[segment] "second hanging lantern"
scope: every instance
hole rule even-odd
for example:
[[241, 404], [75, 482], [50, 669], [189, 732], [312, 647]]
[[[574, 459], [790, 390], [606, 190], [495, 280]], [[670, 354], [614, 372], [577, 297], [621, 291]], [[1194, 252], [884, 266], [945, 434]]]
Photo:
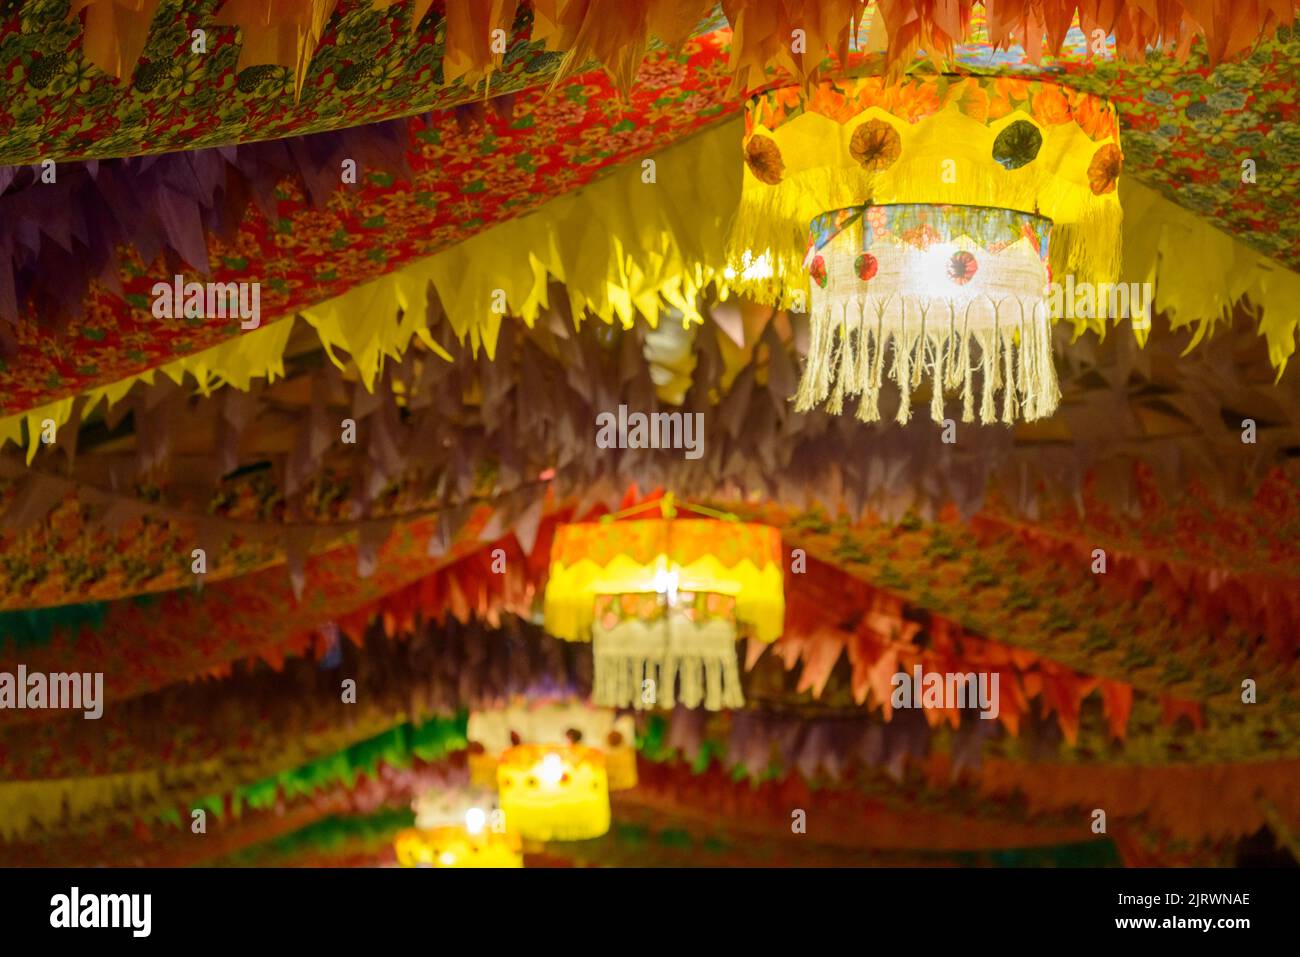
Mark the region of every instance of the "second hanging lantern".
[[546, 630], [560, 638], [593, 642], [594, 672], [593, 703], [607, 707], [670, 708], [677, 704], [714, 710], [744, 706], [735, 641], [742, 636], [769, 643], [781, 635], [784, 613], [781, 538], [776, 528], [724, 519], [677, 519], [668, 498], [659, 519], [564, 524], [556, 532], [545, 599]]

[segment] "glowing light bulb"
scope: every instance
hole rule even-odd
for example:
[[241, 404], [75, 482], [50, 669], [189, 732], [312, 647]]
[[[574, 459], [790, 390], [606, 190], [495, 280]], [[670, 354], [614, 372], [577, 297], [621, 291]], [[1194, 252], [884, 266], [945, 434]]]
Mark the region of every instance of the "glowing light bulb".
[[738, 276], [743, 280], [751, 282], [771, 278], [774, 274], [773, 263], [766, 252], [755, 255], [752, 250], [747, 250], [743, 253], [739, 264], [740, 272], [732, 265], [726, 266], [723, 271], [724, 278], [728, 281], [734, 281]]
[[769, 278], [774, 274], [773, 265], [766, 252], [754, 257], [751, 251], [746, 250], [742, 263], [742, 278], [751, 281]]
[[455, 862], [455, 857], [451, 852], [447, 851], [441, 854], [439, 860], [442, 865], [448, 867], [452, 866]]
[[676, 569], [659, 568], [654, 574], [653, 585], [658, 594], [667, 596], [668, 604], [672, 605], [676, 602], [679, 582], [679, 575]]
[[923, 272], [924, 292], [934, 294], [944, 289], [952, 283], [949, 273], [949, 266], [954, 250], [953, 244], [945, 243], [937, 243], [925, 252]]
[[488, 817], [483, 810], [477, 807], [472, 807], [466, 813], [466, 827], [468, 832], [472, 835], [477, 835], [483, 832]]
[[559, 755], [554, 753], [549, 753], [543, 759], [539, 777], [543, 783], [549, 786], [554, 786], [559, 783], [564, 773], [563, 763]]

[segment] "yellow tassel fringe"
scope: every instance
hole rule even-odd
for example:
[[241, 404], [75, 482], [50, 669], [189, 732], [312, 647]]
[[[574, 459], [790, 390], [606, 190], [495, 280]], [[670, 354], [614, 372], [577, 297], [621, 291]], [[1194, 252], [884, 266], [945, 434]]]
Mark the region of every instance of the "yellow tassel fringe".
[[[823, 405], [831, 414], [842, 414], [845, 399], [861, 395], [856, 415], [863, 422], [881, 421], [880, 396], [885, 378], [887, 357], [893, 355], [887, 377], [897, 386], [901, 400], [895, 420], [902, 425], [911, 419], [913, 393], [924, 379], [931, 383], [931, 419], [940, 424], [945, 419], [944, 392], [960, 391], [963, 401], [962, 422], [974, 422], [977, 394], [981, 423], [988, 424], [999, 420], [997, 397], [1001, 393], [1001, 421], [1009, 424], [1019, 419], [1031, 421], [1054, 414], [1060, 394], [1053, 362], [1050, 327], [1039, 300], [1008, 300], [999, 304], [997, 328], [969, 329], [964, 315], [938, 301], [908, 298], [904, 303], [901, 325], [883, 321], [889, 300], [844, 304], [816, 310], [811, 318], [811, 337], [807, 362], [796, 396], [796, 411], [805, 412]], [[980, 380], [978, 395], [974, 383], [977, 370]]]

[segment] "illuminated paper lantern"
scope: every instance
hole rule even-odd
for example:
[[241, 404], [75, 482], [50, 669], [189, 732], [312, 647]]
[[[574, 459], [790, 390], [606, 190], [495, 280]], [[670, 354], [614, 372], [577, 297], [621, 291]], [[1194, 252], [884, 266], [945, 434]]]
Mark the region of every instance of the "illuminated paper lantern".
[[613, 709], [594, 707], [585, 701], [516, 704], [504, 709], [470, 712], [466, 736], [470, 743], [470, 769], [472, 782], [478, 786], [497, 787], [496, 771], [499, 755], [515, 744], [563, 745], [580, 743], [600, 750], [605, 754], [610, 791], [626, 790], [636, 786], [635, 725], [630, 715], [618, 716]]
[[521, 842], [517, 834], [495, 832], [489, 829], [473, 832], [463, 825], [427, 829], [413, 828], [401, 830], [393, 839], [398, 865], [405, 867], [461, 868], [518, 868], [523, 866]]
[[594, 674], [593, 702], [608, 707], [673, 707], [676, 703], [713, 710], [744, 705], [735, 642], [742, 635], [769, 643], [779, 637], [785, 615], [780, 535], [775, 528], [726, 520], [664, 518], [660, 519], [569, 524], [556, 530], [545, 600], [545, 624], [549, 633], [568, 640], [593, 640]]
[[522, 867], [522, 844], [519, 833], [510, 827], [493, 790], [451, 787], [429, 790], [417, 796], [411, 803], [416, 816], [415, 827], [403, 830], [395, 836], [394, 845], [399, 865], [406, 867]]
[[609, 788], [604, 754], [594, 749], [578, 745], [559, 746], [519, 745], [502, 754], [498, 767], [498, 785], [500, 802], [511, 830], [516, 830], [525, 840], [546, 841], [567, 841], [591, 839], [606, 834], [610, 824]]
[[911, 415], [913, 389], [928, 379], [932, 419], [943, 422], [945, 390], [963, 396], [963, 421], [974, 421], [977, 394], [981, 422], [1031, 420], [1051, 415], [1060, 396], [1052, 356], [1048, 292], [1050, 220], [1006, 209], [904, 204], [889, 206], [870, 205], [835, 211], [814, 221], [804, 261], [811, 277], [811, 333], [807, 361], [795, 405], [801, 412], [823, 405], [837, 415], [848, 397], [861, 395], [856, 416], [865, 421], [880, 420], [879, 396], [886, 376], [896, 383], [900, 397], [897, 420], [905, 423]]
[[1076, 282], [1113, 282], [1119, 271], [1121, 214], [1117, 186], [1122, 160], [1117, 113], [1106, 99], [1046, 81], [1007, 77], [913, 75], [893, 84], [878, 76], [838, 77], [809, 87], [777, 87], [752, 96], [746, 105], [742, 197], [729, 239], [731, 285], [765, 301], [790, 303], [791, 293], [809, 290], [803, 264], [808, 225], [823, 214], [868, 204], [965, 205], [1033, 212], [1052, 221], [1051, 267], [1056, 276], [1074, 274]]
[[[747, 103], [742, 198], [729, 240], [728, 285], [748, 296], [811, 314], [812, 338], [797, 407], [841, 411], [845, 396], [863, 395], [856, 413], [865, 420], [879, 419], [878, 390], [884, 376], [894, 381], [902, 396], [897, 420], [910, 418], [912, 392], [925, 381], [931, 386], [932, 416], [942, 421], [944, 390], [962, 393], [964, 419], [973, 421], [976, 390], [981, 421], [1042, 418], [1052, 413], [1059, 398], [1050, 354], [1050, 301], [1045, 290], [1052, 277], [1101, 286], [1118, 278], [1122, 214], [1116, 186], [1122, 165], [1117, 115], [1107, 100], [1046, 81], [1007, 77], [913, 75], [893, 84], [880, 77], [843, 77], [802, 88], [775, 88], [752, 97]], [[1102, 319], [1087, 319], [1091, 328], [1104, 332]]]
[[499, 808], [493, 780], [493, 788], [434, 788], [420, 794], [410, 803], [415, 815], [415, 826], [399, 833], [393, 839], [399, 865], [405, 867], [524, 867], [523, 844], [518, 833], [508, 826], [506, 814]]

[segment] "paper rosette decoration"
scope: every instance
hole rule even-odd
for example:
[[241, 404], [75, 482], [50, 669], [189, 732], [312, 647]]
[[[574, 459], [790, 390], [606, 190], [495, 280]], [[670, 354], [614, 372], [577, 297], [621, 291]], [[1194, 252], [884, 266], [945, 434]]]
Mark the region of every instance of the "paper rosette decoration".
[[999, 418], [998, 390], [1002, 422], [1049, 416], [1056, 408], [1059, 392], [1052, 357], [1048, 292], [1049, 221], [1039, 216], [1002, 209], [906, 204], [849, 208], [819, 217], [813, 223], [805, 260], [811, 279], [811, 342], [795, 408], [804, 412], [824, 403], [828, 411], [839, 415], [846, 397], [861, 395], [857, 417], [868, 422], [880, 420], [879, 398], [884, 376], [889, 373], [901, 393], [897, 421], [909, 419], [913, 389], [928, 371], [933, 420], [943, 422], [945, 390], [963, 395], [963, 421], [973, 421], [976, 392], [980, 393], [980, 420], [986, 424]]
[[665, 519], [569, 524], [556, 530], [545, 600], [545, 626], [552, 635], [568, 640], [593, 640], [594, 702], [609, 707], [673, 707], [675, 703], [715, 710], [743, 705], [735, 640], [743, 634], [768, 643], [780, 636], [784, 617], [784, 601], [780, 533], [773, 527], [722, 520]]
[[1058, 278], [1072, 273], [1076, 282], [1114, 282], [1119, 269], [1121, 213], [1116, 185], [1122, 161], [1117, 113], [1105, 99], [1048, 82], [1010, 77], [912, 76], [892, 84], [880, 77], [849, 77], [822, 82], [808, 89], [782, 86], [757, 95], [747, 101], [742, 198], [729, 240], [732, 285], [764, 301], [791, 303], [790, 292], [808, 289], [803, 263], [808, 226], [822, 214], [867, 204], [967, 205], [1037, 213], [1052, 221], [1051, 266]]
[[465, 868], [518, 868], [523, 866], [521, 841], [517, 834], [496, 832], [486, 827], [478, 831], [472, 831], [464, 825], [426, 829], [418, 828], [403, 829], [394, 837], [394, 844], [398, 865], [405, 867]]
[[606, 834], [610, 825], [609, 789], [604, 755], [596, 749], [578, 745], [555, 746], [521, 745], [509, 749], [501, 756], [498, 768], [498, 784], [500, 801], [511, 831], [517, 831], [524, 839], [538, 841], [565, 841], [590, 839]]
[[605, 752], [609, 788], [612, 792], [636, 787], [635, 725], [630, 715], [619, 716], [611, 709], [593, 707], [585, 702], [549, 702], [531, 706], [524, 704], [499, 710], [471, 712], [468, 722], [469, 764], [472, 782], [478, 786], [496, 787], [498, 759], [503, 752], [517, 744], [554, 745], [582, 744]]

